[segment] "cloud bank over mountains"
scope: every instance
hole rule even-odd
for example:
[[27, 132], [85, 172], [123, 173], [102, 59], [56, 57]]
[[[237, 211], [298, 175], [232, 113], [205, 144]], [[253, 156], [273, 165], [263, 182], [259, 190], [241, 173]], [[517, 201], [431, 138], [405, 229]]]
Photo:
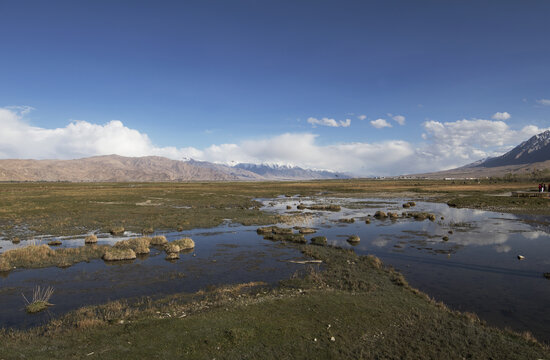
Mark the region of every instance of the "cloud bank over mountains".
[[[61, 128], [49, 129], [29, 125], [24, 117], [29, 113], [29, 108], [0, 108], [0, 159], [71, 159], [99, 155], [117, 154], [124, 156], [139, 156], [156, 155], [173, 159], [192, 158], [198, 160], [222, 163], [268, 163], [291, 164], [305, 168], [334, 170], [363, 176], [380, 175], [394, 175], [441, 170], [455, 167], [487, 157], [499, 155], [532, 136], [545, 130], [531, 124], [516, 131], [502, 120], [468, 119], [451, 122], [426, 121], [422, 125], [424, 134], [417, 144], [401, 140], [392, 140], [376, 142], [355, 142], [321, 145], [317, 142], [319, 135], [312, 133], [286, 133], [260, 139], [245, 140], [237, 144], [219, 144], [200, 149], [192, 147], [160, 147], [155, 145], [145, 133], [126, 127], [121, 121], [113, 120], [101, 125], [83, 121], [73, 121]], [[336, 126], [347, 126], [341, 120]], [[402, 118], [394, 119], [399, 124]]]

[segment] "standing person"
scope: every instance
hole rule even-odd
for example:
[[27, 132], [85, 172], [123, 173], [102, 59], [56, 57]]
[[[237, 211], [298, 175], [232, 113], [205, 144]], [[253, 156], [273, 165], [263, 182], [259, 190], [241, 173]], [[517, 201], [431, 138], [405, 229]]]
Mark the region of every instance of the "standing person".
[[542, 192], [542, 185], [543, 184], [539, 183], [538, 188], [539, 193]]

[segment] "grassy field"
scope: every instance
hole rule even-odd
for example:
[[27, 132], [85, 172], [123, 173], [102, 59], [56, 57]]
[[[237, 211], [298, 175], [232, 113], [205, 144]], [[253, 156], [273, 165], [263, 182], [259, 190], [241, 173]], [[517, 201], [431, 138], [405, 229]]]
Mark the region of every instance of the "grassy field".
[[[353, 252], [324, 246], [287, 244], [299, 248], [305, 255], [322, 261], [322, 265], [304, 265], [304, 270], [272, 289], [258, 283], [228, 286], [192, 294], [179, 294], [153, 301], [147, 298], [132, 302], [122, 300], [98, 306], [85, 307], [52, 321], [46, 326], [22, 331], [0, 330], [0, 359], [98, 358], [102, 359], [153, 358], [240, 359], [244, 358], [461, 359], [549, 359], [550, 352], [528, 333], [519, 334], [486, 326], [476, 316], [452, 311], [409, 286], [401, 274], [383, 266], [377, 258], [371, 256], [359, 257]], [[38, 234], [69, 235], [100, 229], [106, 232], [117, 225], [138, 232], [146, 228], [163, 229], [190, 228], [215, 226], [227, 219], [246, 224], [269, 224], [282, 220], [258, 210], [254, 198], [267, 198], [287, 194], [369, 197], [403, 197], [409, 199], [448, 202], [454, 205], [505, 211], [550, 214], [549, 201], [540, 199], [517, 199], [495, 195], [515, 190], [527, 190], [532, 184], [432, 181], [407, 181], [344, 180], [338, 181], [254, 183], [74, 184], [56, 183], [0, 184], [0, 230], [3, 236], [29, 238]]]
[[326, 195], [367, 197], [372, 196], [404, 196], [417, 199], [429, 199], [433, 201], [452, 201], [459, 206], [478, 207], [500, 211], [529, 212], [541, 214], [550, 214], [550, 203], [542, 199], [523, 199], [519, 202], [514, 199], [486, 195], [533, 188], [533, 183], [483, 183], [468, 181], [370, 180], [336, 180], [331, 181], [287, 182], [189, 183], [4, 183], [0, 184], [0, 237], [27, 239], [39, 234], [62, 235], [80, 234], [95, 230], [107, 232], [114, 227], [121, 227], [136, 232], [147, 232], [153, 229], [187, 229], [218, 226], [226, 218], [246, 225], [257, 224], [271, 224], [281, 219], [259, 211], [253, 198], [272, 197], [279, 195], [313, 195], [321, 193]]
[[370, 256], [359, 257], [350, 251], [304, 244], [301, 248], [305, 254], [324, 261], [324, 272], [315, 267], [305, 267], [303, 274], [283, 282], [280, 287], [269, 289], [257, 284], [224, 287], [192, 295], [176, 295], [157, 301], [145, 299], [131, 306], [123, 301], [80, 309], [44, 327], [25, 331], [6, 331], [1, 334], [0, 358], [7, 359], [25, 358], [40, 359], [62, 358], [67, 359], [95, 358], [106, 359], [147, 358], [233, 359], [254, 358], [277, 359], [285, 358], [414, 359], [530, 359], [548, 358], [550, 352], [527, 334], [517, 334], [485, 326], [475, 315], [454, 312], [410, 287], [400, 274], [383, 266], [377, 258]]

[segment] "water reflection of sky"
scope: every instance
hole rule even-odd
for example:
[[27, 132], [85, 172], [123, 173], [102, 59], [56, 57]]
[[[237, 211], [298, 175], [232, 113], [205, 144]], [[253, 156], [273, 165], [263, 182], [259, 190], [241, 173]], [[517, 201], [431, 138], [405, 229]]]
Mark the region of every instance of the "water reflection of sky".
[[[327, 237], [330, 244], [354, 249], [361, 254], [373, 254], [402, 271], [411, 284], [456, 309], [475, 312], [491, 323], [501, 326], [509, 326], [518, 330], [529, 330], [542, 339], [550, 342], [550, 312], [545, 308], [550, 300], [550, 280], [543, 278], [543, 273], [550, 272], [550, 230], [544, 218], [538, 217], [539, 222], [532, 222], [530, 217], [478, 210], [450, 208], [445, 204], [420, 202], [414, 207], [405, 210], [401, 205], [409, 199], [389, 199], [287, 198], [280, 197], [275, 200], [264, 201], [264, 210], [282, 213], [293, 213], [298, 203], [309, 204], [334, 203], [342, 206], [342, 210], [338, 212], [303, 210], [314, 215], [309, 224], [318, 230], [317, 234], [309, 236], [323, 235]], [[436, 221], [419, 221], [401, 216], [402, 212], [414, 212], [418, 211], [435, 213]], [[397, 220], [379, 220], [372, 217], [377, 210], [397, 212], [401, 215]], [[354, 233], [362, 239], [358, 245], [352, 247], [345, 239]], [[356, 220], [353, 224], [344, 224], [337, 220], [351, 217]], [[519, 261], [517, 255], [525, 256], [525, 260]], [[367, 218], [372, 219], [370, 224], [364, 223]], [[293, 209], [287, 210], [286, 205], [291, 205]]]

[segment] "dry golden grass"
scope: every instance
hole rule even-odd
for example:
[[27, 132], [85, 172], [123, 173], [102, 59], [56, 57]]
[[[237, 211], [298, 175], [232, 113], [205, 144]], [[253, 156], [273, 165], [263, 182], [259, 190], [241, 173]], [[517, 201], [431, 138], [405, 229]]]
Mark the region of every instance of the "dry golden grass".
[[149, 247], [151, 242], [151, 237], [141, 237], [139, 238], [135, 238], [124, 240], [119, 241], [115, 243], [114, 247], [122, 249], [131, 249], [137, 254], [148, 254], [150, 251]]
[[6, 271], [15, 267], [30, 268], [37, 268], [53, 266], [65, 267], [80, 262], [102, 257], [108, 246], [99, 246], [95, 245], [75, 248], [63, 248], [55, 250], [51, 249], [48, 245], [43, 244], [41, 245], [31, 245], [24, 247], [7, 251], [0, 256], [0, 268]]
[[112, 234], [110, 235], [118, 236], [123, 235], [124, 231], [125, 231], [124, 227], [120, 226], [115, 226], [117, 227], [112, 227], [109, 232]]
[[174, 253], [179, 253], [181, 250], [180, 246], [174, 243], [168, 243], [164, 245], [164, 249], [167, 254]]
[[113, 247], [108, 249], [105, 253], [102, 260], [109, 261], [132, 260], [136, 258], [136, 253], [130, 248], [119, 248]]
[[175, 240], [171, 243], [178, 245], [180, 247], [180, 251], [183, 250], [189, 249], [193, 249], [195, 246], [195, 245], [194, 241], [190, 238], [183, 238], [181, 239]]
[[85, 237], [85, 242], [86, 244], [90, 244], [97, 243], [98, 240], [96, 235], [94, 234], [92, 234]]
[[151, 245], [160, 246], [165, 244], [168, 242], [165, 236], [161, 235], [159, 236], [155, 236], [151, 239], [150, 243]]

